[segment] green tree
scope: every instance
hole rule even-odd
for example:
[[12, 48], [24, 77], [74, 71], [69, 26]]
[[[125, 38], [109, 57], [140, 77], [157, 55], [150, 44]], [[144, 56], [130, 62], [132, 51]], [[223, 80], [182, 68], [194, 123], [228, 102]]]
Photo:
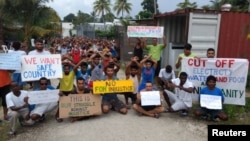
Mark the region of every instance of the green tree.
[[114, 5], [113, 10], [116, 11], [117, 16], [121, 14], [119, 13], [121, 13], [123, 19], [124, 15], [124, 11], [125, 12], [129, 14], [130, 13], [132, 4], [127, 1], [129, 0], [116, 0], [115, 4]]
[[153, 17], [153, 13], [152, 13], [149, 11], [145, 11], [147, 10], [143, 11], [140, 11], [138, 14], [138, 16], [137, 14], [135, 18], [138, 19], [148, 19]]
[[188, 0], [184, 0], [184, 2], [181, 2], [178, 4], [177, 5], [178, 8], [176, 9], [180, 9], [191, 8], [197, 8], [197, 3], [195, 2], [192, 3]]
[[110, 0], [96, 0], [94, 3], [94, 8], [93, 6], [94, 11], [96, 11], [99, 16], [101, 13], [101, 20], [102, 18], [101, 22], [105, 23], [105, 16], [104, 18], [105, 13], [109, 13], [111, 12], [110, 3], [111, 5]]
[[39, 37], [42, 37], [52, 32], [54, 32], [53, 30], [59, 28], [53, 28], [52, 24], [50, 23], [60, 23], [60, 19], [56, 12], [52, 9], [48, 7], [45, 6], [45, 3], [50, 1], [48, 0], [1, 0], [0, 5], [1, 9], [0, 13], [0, 18], [2, 22], [0, 23], [2, 27], [8, 31], [15, 32], [19, 32], [23, 35], [24, 41], [24, 42], [28, 42], [31, 37], [35, 35]]
[[214, 10], [220, 10], [222, 5], [227, 4], [231, 4], [232, 6], [231, 11], [237, 11], [246, 12], [248, 11], [248, 7], [249, 5], [248, 1], [244, 0], [211, 0], [210, 3], [211, 1], [211, 6], [210, 4], [209, 9]]
[[156, 8], [156, 13], [159, 13], [158, 4], [157, 5], [157, 0], [143, 0], [142, 4], [141, 2], [141, 6], [142, 6], [144, 11], [148, 11], [152, 13], [155, 13], [155, 6]]
[[105, 18], [107, 22], [113, 22], [115, 18], [115, 15], [112, 13], [108, 13], [104, 15], [104, 19]]
[[92, 22], [96, 22], [97, 20], [97, 16], [95, 11], [93, 11], [90, 13], [91, 19]]
[[72, 13], [69, 13], [71, 14], [66, 15], [63, 20], [65, 22], [74, 22], [72, 21], [76, 20], [76, 16]]
[[91, 15], [87, 14], [89, 13], [84, 13], [80, 11], [78, 11], [77, 16], [75, 20], [73, 22], [74, 25], [78, 25], [82, 23], [92, 22], [92, 18]]

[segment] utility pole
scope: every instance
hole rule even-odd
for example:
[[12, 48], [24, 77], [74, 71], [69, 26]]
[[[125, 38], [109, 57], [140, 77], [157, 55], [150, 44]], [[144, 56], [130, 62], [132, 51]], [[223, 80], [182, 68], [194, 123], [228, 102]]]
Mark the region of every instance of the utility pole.
[[154, 0], [154, 14], [157, 14], [156, 7], [156, 0]]
[[249, 4], [248, 8], [248, 12], [250, 12], [250, 0], [248, 0]]

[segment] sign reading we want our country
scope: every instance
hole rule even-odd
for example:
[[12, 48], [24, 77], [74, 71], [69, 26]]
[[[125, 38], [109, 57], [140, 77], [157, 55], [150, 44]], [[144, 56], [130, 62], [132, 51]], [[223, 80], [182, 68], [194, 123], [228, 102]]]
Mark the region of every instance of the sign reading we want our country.
[[62, 78], [62, 74], [61, 55], [59, 54], [54, 54], [52, 55], [26, 55], [22, 56], [21, 60], [22, 62], [22, 66], [21, 73], [22, 81], [29, 81], [38, 80], [42, 77], [45, 77], [49, 79]]
[[188, 75], [188, 80], [190, 80], [194, 85], [194, 93], [197, 101], [198, 95], [199, 94], [201, 89], [205, 84], [207, 76], [212, 75], [216, 77], [217, 78], [216, 87], [221, 88], [225, 98], [224, 104], [243, 105], [245, 105], [245, 91], [247, 79], [249, 63], [247, 59], [222, 58], [183, 58], [182, 63], [182, 71], [186, 72]]
[[158, 38], [162, 38], [164, 34], [164, 27], [160, 26], [128, 26], [127, 31], [128, 38], [129, 37], [143, 37]]
[[115, 93], [130, 92], [132, 92], [134, 91], [133, 81], [131, 80], [106, 80], [104, 81], [94, 81], [93, 84], [93, 93], [96, 94]]

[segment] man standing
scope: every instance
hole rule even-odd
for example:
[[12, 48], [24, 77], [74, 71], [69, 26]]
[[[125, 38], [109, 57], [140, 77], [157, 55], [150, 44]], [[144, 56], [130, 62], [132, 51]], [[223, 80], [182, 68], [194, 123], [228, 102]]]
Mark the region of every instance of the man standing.
[[[35, 41], [35, 50], [30, 51], [28, 54], [29, 55], [49, 55], [52, 54], [48, 51], [44, 50], [44, 46], [43, 41], [44, 40], [38, 39], [36, 40]], [[34, 81], [32, 82], [33, 90], [38, 89], [39, 89], [40, 86], [39, 81]]]
[[167, 104], [170, 107], [165, 111], [169, 112], [173, 112], [182, 110], [182, 114], [183, 116], [187, 116], [188, 114], [188, 109], [192, 107], [192, 98], [193, 86], [194, 88], [193, 83], [188, 80], [187, 79], [188, 76], [186, 72], [181, 72], [179, 78], [173, 79], [170, 81], [169, 82], [169, 87], [175, 88], [175, 94], [171, 93], [173, 92], [167, 91], [168, 90], [163, 91], [163, 95], [165, 99]]
[[10, 92], [10, 88], [11, 78], [9, 73], [11, 72], [7, 70], [0, 70], [0, 79], [1, 77], [0, 86], [0, 96], [2, 99], [3, 113], [5, 121], [6, 120], [8, 120], [7, 113], [8, 111], [6, 103], [6, 95]]
[[152, 43], [152, 45], [146, 45], [146, 48], [144, 49], [148, 50], [148, 54], [149, 56], [151, 55], [153, 60], [157, 61], [157, 65], [155, 73], [156, 79], [158, 76], [159, 72], [161, 68], [161, 54], [163, 50], [166, 46], [166, 38], [164, 35], [162, 39], [163, 43], [164, 44], [158, 44], [157, 42], [157, 38], [153, 38]]
[[10, 117], [10, 124], [11, 128], [9, 134], [11, 135], [15, 135], [16, 133], [16, 126], [17, 120], [21, 118], [27, 120], [28, 120], [29, 116], [28, 102], [24, 102], [24, 98], [27, 97], [27, 92], [25, 91], [20, 91], [20, 86], [19, 88], [18, 83], [13, 81], [11, 84], [11, 88], [12, 92], [8, 93], [6, 97], [6, 101], [8, 109], [8, 114]]
[[[13, 72], [12, 77], [13, 81], [19, 82], [18, 83], [22, 90], [23, 88], [23, 87], [25, 84], [25, 82], [22, 82], [21, 75], [21, 70], [15, 70], [15, 72]], [[26, 52], [22, 50], [21, 49], [21, 43], [19, 42], [14, 41], [12, 46], [14, 49], [15, 50], [11, 53], [14, 53], [20, 55], [20, 60], [21, 60], [21, 56], [24, 55], [26, 55]], [[21, 61], [19, 62], [21, 63]]]

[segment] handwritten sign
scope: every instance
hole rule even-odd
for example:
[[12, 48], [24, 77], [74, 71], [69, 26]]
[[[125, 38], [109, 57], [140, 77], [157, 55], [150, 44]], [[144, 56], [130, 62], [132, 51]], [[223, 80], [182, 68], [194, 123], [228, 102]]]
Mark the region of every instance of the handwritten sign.
[[161, 105], [160, 91], [142, 91], [141, 93], [140, 91], [141, 97], [141, 104], [142, 106], [157, 105]]
[[5, 70], [21, 70], [20, 56], [19, 54], [5, 53], [0, 53], [0, 69]]
[[158, 26], [128, 26], [127, 31], [128, 38], [129, 37], [145, 37], [158, 38], [162, 38], [164, 34], [164, 27]]
[[105, 81], [94, 81], [93, 84], [93, 93], [96, 94], [115, 93], [124, 92], [133, 92], [134, 90], [133, 81], [131, 80], [107, 80]]
[[54, 54], [52, 55], [24, 55], [21, 57], [22, 65], [21, 73], [22, 81], [29, 81], [38, 80], [42, 77], [47, 77], [45, 78], [51, 79], [62, 78], [61, 56], [60, 54]]
[[60, 97], [59, 106], [59, 117], [62, 118], [73, 117], [86, 116], [95, 115], [99, 115], [102, 113], [101, 106], [101, 97], [100, 95], [84, 94], [72, 94], [68, 96], [64, 96]]
[[209, 109], [214, 109], [221, 110], [222, 108], [222, 101], [220, 96], [210, 95], [205, 94], [201, 94], [200, 97], [200, 101], [201, 107], [203, 107]]
[[183, 58], [182, 62], [182, 71], [186, 72], [188, 74], [188, 78], [194, 85], [195, 86], [194, 91], [195, 96], [194, 94], [193, 101], [198, 100], [198, 95], [200, 92], [201, 88], [205, 87], [205, 84], [207, 76], [212, 75], [216, 77], [217, 79], [216, 86], [222, 89], [222, 91], [225, 97], [225, 99], [224, 103], [227, 104], [241, 105], [245, 105], [245, 88], [247, 80], [248, 71], [249, 63], [247, 59], [225, 58], [198, 58], [200, 59], [194, 58]]
[[31, 104], [36, 104], [45, 103], [54, 102], [58, 102], [59, 98], [59, 90], [42, 90], [38, 91], [28, 91], [28, 98], [29, 96], [28, 103]]

